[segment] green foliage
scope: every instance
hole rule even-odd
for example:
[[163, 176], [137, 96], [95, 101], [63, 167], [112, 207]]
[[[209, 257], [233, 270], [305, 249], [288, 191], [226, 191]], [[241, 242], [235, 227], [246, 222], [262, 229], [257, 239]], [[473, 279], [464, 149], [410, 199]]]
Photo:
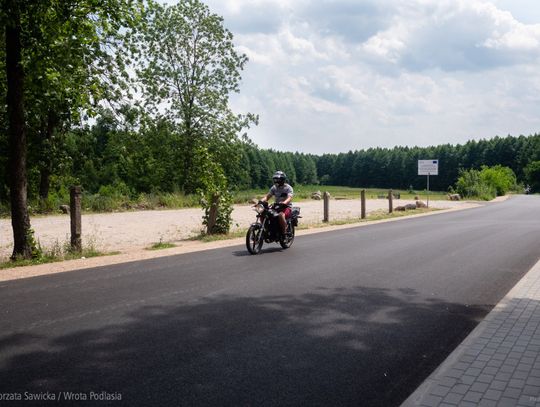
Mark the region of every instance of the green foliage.
[[469, 169], [471, 170], [462, 170], [456, 184], [456, 190], [462, 197], [477, 198], [487, 200], [491, 200], [496, 196], [500, 196], [504, 195], [511, 190], [516, 188], [517, 184], [514, 172], [510, 168], [497, 165], [493, 167], [483, 166], [481, 170]]
[[480, 177], [484, 183], [495, 189], [497, 196], [503, 196], [508, 192], [517, 188], [517, 182], [516, 177], [514, 173], [511, 169], [507, 167], [502, 167], [501, 165], [497, 165], [493, 167], [482, 166], [482, 169], [480, 173]]
[[533, 161], [525, 167], [525, 171], [526, 181], [531, 188], [533, 192], [540, 192], [540, 161]]
[[162, 5], [151, 3], [143, 26], [132, 39], [144, 57], [138, 61], [137, 75], [144, 93], [146, 113], [156, 121], [166, 117], [177, 134], [177, 142], [173, 149], [160, 151], [181, 151], [175, 163], [182, 169], [182, 176], [177, 179], [182, 190], [188, 193], [196, 192], [205, 181], [200, 179], [196, 155], [203, 149], [207, 150], [223, 170], [229, 174], [236, 169], [241, 156], [237, 147], [237, 135], [258, 119], [252, 115], [234, 115], [228, 107], [230, 92], [239, 92], [240, 73], [248, 58], [235, 50], [232, 33], [223, 26], [223, 19], [209, 10], [207, 6], [197, 0], [186, 0], [173, 5]]
[[456, 183], [456, 190], [462, 197], [471, 198], [477, 198], [483, 200], [492, 200], [496, 195], [496, 188], [485, 183], [482, 178], [479, 170], [471, 169], [469, 170], [462, 170]]
[[38, 259], [43, 256], [43, 251], [38, 241], [37, 243], [34, 235], [35, 233], [33, 229], [28, 229], [26, 237], [28, 244], [31, 249], [31, 258], [34, 259]]
[[208, 227], [212, 205], [216, 205], [217, 214], [216, 221], [211, 230], [208, 230], [208, 234], [228, 234], [232, 222], [233, 198], [227, 187], [227, 180], [220, 166], [211, 160], [209, 152], [203, 149], [199, 149], [196, 156], [198, 163], [198, 178], [201, 183], [198, 190], [201, 197], [201, 205], [204, 211], [203, 220], [203, 225]]
[[201, 205], [204, 210], [203, 221], [203, 225], [208, 226], [208, 222], [214, 196], [217, 196], [217, 214], [216, 221], [212, 229], [207, 231], [207, 234], [226, 234], [229, 232], [232, 221], [233, 199], [231, 193], [226, 190], [221, 190], [221, 192], [216, 192], [213, 194], [207, 193], [201, 200]]
[[13, 260], [5, 262], [0, 262], [0, 270], [8, 268], [44, 264], [66, 260], [70, 260], [84, 258], [88, 258], [106, 255], [118, 254], [118, 252], [114, 252], [104, 253], [96, 249], [95, 244], [91, 241], [86, 244], [82, 252], [72, 252], [70, 243], [66, 241], [63, 244], [57, 240], [50, 247], [42, 247], [38, 241], [36, 254], [30, 259], [17, 258]]
[[168, 242], [164, 242], [161, 237], [159, 241], [151, 245], [147, 250], [160, 250], [175, 247], [175, 244]]

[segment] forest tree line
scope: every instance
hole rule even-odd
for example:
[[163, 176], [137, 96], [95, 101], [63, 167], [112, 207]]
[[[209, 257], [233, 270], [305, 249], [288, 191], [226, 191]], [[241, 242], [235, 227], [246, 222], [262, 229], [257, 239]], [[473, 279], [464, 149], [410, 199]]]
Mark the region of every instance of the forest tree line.
[[[525, 169], [532, 163], [540, 161], [540, 134], [528, 136], [511, 136], [468, 142], [461, 145], [444, 145], [429, 147], [372, 148], [344, 153], [319, 155], [278, 151], [260, 148], [245, 138], [231, 139], [221, 145], [211, 157], [213, 164], [222, 169], [230, 189], [237, 190], [265, 188], [270, 185], [273, 172], [278, 169], [286, 173], [292, 185], [330, 185], [355, 187], [408, 189], [423, 190], [426, 186], [426, 177], [417, 175], [417, 161], [421, 159], [439, 159], [439, 175], [430, 177], [430, 189], [444, 192], [455, 185], [461, 170], [479, 169], [483, 166], [501, 165], [512, 169], [521, 184], [532, 184], [534, 180], [528, 178]], [[51, 175], [51, 194], [66, 198], [69, 185], [82, 185], [85, 191], [90, 194], [115, 192], [133, 196], [142, 193], [186, 192], [184, 188], [186, 175], [183, 165], [185, 152], [182, 148], [181, 134], [175, 133], [173, 125], [164, 121], [145, 125], [143, 130], [128, 129], [119, 125], [112, 115], [99, 117], [95, 124], [67, 132], [63, 136], [62, 149], [54, 153], [55, 169]], [[29, 167], [29, 192], [31, 198], [39, 199], [41, 180], [38, 161]], [[1, 201], [7, 202], [7, 181], [4, 176], [1, 185]]]

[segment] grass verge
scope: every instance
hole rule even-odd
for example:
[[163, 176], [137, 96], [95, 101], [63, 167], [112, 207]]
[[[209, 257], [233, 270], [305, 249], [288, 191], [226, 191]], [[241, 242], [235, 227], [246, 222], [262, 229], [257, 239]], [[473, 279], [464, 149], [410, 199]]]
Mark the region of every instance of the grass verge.
[[[164, 193], [142, 193], [135, 196], [131, 196], [104, 188], [99, 194], [84, 193], [82, 199], [82, 206], [84, 213], [97, 213], [168, 209], [196, 208], [200, 207], [200, 195], [186, 195], [180, 192]], [[361, 190], [365, 189], [367, 199], [376, 199], [387, 196], [388, 189], [371, 189], [337, 186], [315, 185], [294, 185], [295, 201], [310, 200], [312, 193], [318, 191], [323, 192], [327, 190], [334, 199], [359, 199]], [[29, 211], [31, 216], [61, 214], [60, 206], [69, 204], [69, 195], [63, 194], [52, 194], [48, 200], [44, 201], [34, 199], [29, 202]], [[233, 194], [233, 203], [238, 204], [248, 203], [253, 199], [257, 199], [268, 193], [268, 188], [238, 191]], [[417, 196], [422, 200], [426, 200], [426, 191], [393, 190], [394, 194], [400, 194], [401, 198], [412, 200]], [[447, 193], [430, 191], [429, 200], [447, 200]], [[0, 203], [0, 218], [10, 218], [9, 206], [5, 203]]]
[[121, 253], [117, 251], [113, 252], [103, 252], [99, 251], [94, 248], [83, 249], [82, 253], [67, 252], [55, 253], [47, 251], [39, 257], [32, 259], [19, 259], [0, 262], [0, 270], [9, 268], [29, 266], [51, 263], [69, 260], [82, 259], [94, 257], [114, 255]]
[[151, 245], [150, 247], [146, 248], [146, 250], [158, 250], [165, 249], [169, 248], [176, 247], [176, 245], [170, 242], [164, 242], [160, 241]]
[[[379, 197], [387, 197], [389, 189], [365, 188], [358, 188], [338, 186], [316, 185], [296, 185], [294, 188], [294, 201], [310, 200], [312, 193], [318, 191], [322, 193], [326, 191], [330, 193], [331, 197], [338, 199], [359, 199], [362, 190], [365, 190], [366, 199], [379, 199]], [[234, 202], [239, 204], [249, 202], [253, 199], [258, 199], [267, 193], [269, 189], [252, 189], [235, 193]], [[393, 194], [400, 194], [401, 199], [413, 200], [416, 196], [421, 200], [426, 200], [427, 196], [427, 191], [410, 191], [393, 189]], [[448, 200], [446, 192], [429, 191], [429, 200]]]
[[375, 221], [389, 219], [404, 217], [419, 214], [442, 210], [437, 208], [418, 208], [420, 209], [395, 212], [391, 214], [383, 210], [375, 211], [367, 215], [366, 219], [354, 218], [348, 218], [332, 220], [326, 223], [320, 222], [301, 225], [297, 228], [301, 230], [316, 228], [323, 228], [327, 226], [333, 226], [349, 224], [363, 223], [371, 221]]

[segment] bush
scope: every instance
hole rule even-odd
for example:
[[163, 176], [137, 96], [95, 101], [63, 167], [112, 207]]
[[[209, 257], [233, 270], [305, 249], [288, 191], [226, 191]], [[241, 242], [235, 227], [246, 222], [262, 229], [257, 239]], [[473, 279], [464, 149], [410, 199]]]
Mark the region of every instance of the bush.
[[227, 180], [223, 170], [219, 164], [214, 160], [206, 149], [200, 148], [194, 158], [198, 161], [196, 168], [198, 172], [197, 177], [200, 181], [200, 186], [198, 190], [201, 198], [200, 203], [204, 210], [203, 221], [203, 225], [208, 226], [210, 212], [212, 205], [213, 197], [217, 195], [217, 215], [216, 222], [212, 230], [207, 230], [208, 234], [228, 234], [232, 221], [233, 197], [227, 186]]
[[231, 214], [233, 209], [233, 198], [229, 191], [221, 190], [208, 194], [201, 200], [201, 204], [204, 210], [203, 225], [208, 226], [209, 217], [212, 204], [212, 199], [214, 195], [217, 195], [217, 212], [216, 221], [214, 227], [210, 230], [208, 234], [228, 234], [232, 220]]
[[476, 198], [484, 200], [491, 200], [496, 196], [500, 196], [504, 195], [511, 190], [516, 188], [517, 183], [515, 173], [509, 168], [498, 165], [493, 167], [483, 166], [481, 170], [469, 169], [471, 170], [461, 170], [456, 185], [456, 190], [461, 196], [471, 198]]
[[473, 169], [469, 170], [461, 170], [456, 185], [456, 190], [462, 197], [471, 198], [475, 198], [483, 200], [492, 200], [496, 195], [496, 189], [486, 184], [482, 179], [480, 175], [480, 171]]
[[96, 212], [108, 212], [130, 208], [130, 191], [126, 184], [121, 182], [113, 185], [105, 185], [101, 186], [96, 194], [83, 194], [82, 205], [85, 210], [90, 210]]
[[540, 161], [534, 161], [527, 165], [524, 170], [527, 181], [533, 192], [540, 192]]
[[501, 166], [502, 165], [498, 165], [491, 167], [483, 166], [480, 175], [481, 178], [484, 183], [494, 188], [495, 188], [497, 196], [503, 196], [511, 190], [515, 190], [517, 186], [517, 182], [516, 177], [514, 173], [510, 168]]

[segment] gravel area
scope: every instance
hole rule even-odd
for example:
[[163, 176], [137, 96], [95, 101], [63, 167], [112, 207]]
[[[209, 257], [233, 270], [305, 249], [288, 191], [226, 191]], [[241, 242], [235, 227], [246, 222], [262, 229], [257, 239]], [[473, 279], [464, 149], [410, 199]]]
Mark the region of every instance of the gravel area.
[[[202, 228], [202, 209], [181, 209], [179, 210], [159, 210], [82, 215], [83, 245], [93, 245], [96, 249], [107, 252], [116, 251], [123, 252], [144, 249], [157, 242], [177, 242], [199, 233]], [[69, 243], [70, 220], [68, 215], [56, 215], [58, 216], [34, 217], [30, 220], [36, 236], [43, 248], [48, 248]], [[360, 200], [330, 200], [330, 219], [334, 220], [360, 217]], [[323, 215], [323, 201], [302, 201], [295, 205], [301, 206], [302, 224], [321, 223]], [[250, 205], [235, 205], [233, 213], [233, 230], [247, 228], [255, 219], [255, 214]], [[10, 219], [0, 219], [0, 258], [7, 259], [12, 251], [12, 232]], [[430, 207], [445, 209], [451, 208], [470, 207], [470, 202], [430, 201]], [[389, 207], [386, 199], [366, 200], [367, 213], [382, 209], [385, 210]], [[394, 207], [415, 201], [394, 200]]]

